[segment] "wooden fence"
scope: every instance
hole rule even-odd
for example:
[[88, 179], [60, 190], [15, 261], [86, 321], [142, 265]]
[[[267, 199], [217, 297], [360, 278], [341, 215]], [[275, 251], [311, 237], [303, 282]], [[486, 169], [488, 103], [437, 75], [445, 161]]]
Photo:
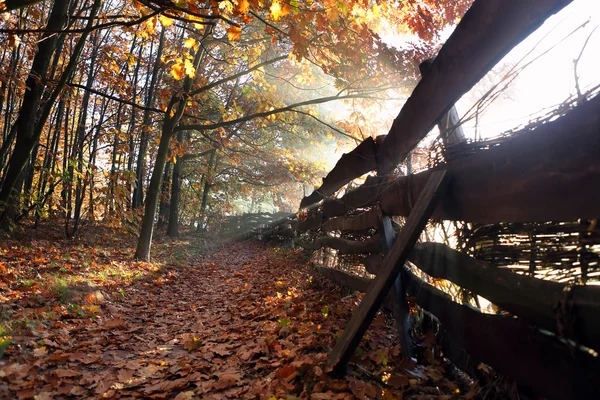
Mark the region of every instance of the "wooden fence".
[[[567, 262], [580, 262], [588, 268], [598, 268], [598, 254], [580, 250], [599, 241], [595, 222], [600, 213], [600, 96], [579, 99], [576, 106], [563, 110], [559, 118], [524, 131], [464, 157], [454, 157], [432, 169], [406, 177], [389, 174], [451, 108], [493, 65], [548, 17], [570, 2], [565, 0], [476, 0], [428, 69], [385, 136], [368, 138], [341, 159], [316, 191], [302, 200], [301, 207], [305, 211], [294, 227], [290, 217], [265, 229], [282, 226], [295, 231], [295, 242], [306, 249], [326, 251], [341, 256], [356, 254], [374, 279], [320, 265], [317, 270], [337, 282], [367, 293], [328, 360], [333, 371], [344, 367], [380, 306], [387, 300], [394, 312], [404, 355], [411, 355], [407, 295], [414, 297], [418, 305], [435, 316], [442, 325], [438, 338], [446, 356], [462, 369], [472, 371], [479, 362], [486, 363], [534, 393], [552, 399], [600, 398], [600, 385], [596, 378], [600, 370], [600, 287], [551, 282], [497, 268], [492, 257], [478, 259], [439, 243], [416, 242], [429, 219], [456, 221], [481, 226], [496, 226], [484, 236], [490, 239], [499, 234], [498, 227], [542, 223], [536, 234], [541, 238], [552, 226], [554, 236], [573, 229], [573, 220], [585, 228], [576, 230], [579, 248], [570, 253]], [[407, 260], [431, 277], [445, 279], [492, 302], [504, 311], [501, 315], [485, 314], [478, 309], [458, 303], [407, 267]], [[377, 172], [357, 188], [335, 198], [335, 193], [351, 181], [371, 171]], [[561, 254], [532, 244], [527, 256], [535, 270], [536, 257], [551, 253], [560, 259]], [[408, 217], [402, 229], [394, 229], [391, 216]]]

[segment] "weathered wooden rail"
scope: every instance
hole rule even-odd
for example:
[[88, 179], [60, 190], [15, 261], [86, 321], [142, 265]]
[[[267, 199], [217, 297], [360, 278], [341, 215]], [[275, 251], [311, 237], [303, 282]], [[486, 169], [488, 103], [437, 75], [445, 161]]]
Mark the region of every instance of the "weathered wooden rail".
[[[600, 398], [600, 384], [595, 378], [600, 370], [600, 287], [550, 282], [505, 270], [439, 243], [416, 242], [429, 218], [475, 224], [518, 223], [534, 244], [535, 235], [575, 234], [578, 247], [569, 251], [569, 260], [580, 262], [582, 271], [595, 262], [598, 269], [599, 254], [585, 250], [591, 245], [600, 243], [595, 221], [600, 215], [600, 96], [581, 99], [576, 106], [563, 111], [559, 118], [532, 128], [528, 128], [473, 154], [452, 158], [435, 168], [409, 176], [387, 176], [466, 91], [470, 89], [495, 63], [551, 15], [571, 1], [565, 0], [476, 0], [427, 71], [400, 112], [387, 135], [366, 139], [352, 151], [342, 157], [317, 190], [302, 200], [301, 207], [305, 212], [295, 225], [295, 243], [309, 250], [327, 249], [338, 255], [362, 254], [366, 270], [376, 277], [372, 279], [317, 265], [316, 270], [338, 283], [366, 293], [328, 359], [332, 371], [342, 371], [378, 309], [384, 304], [393, 310], [399, 329], [403, 355], [410, 355], [410, 340], [407, 336], [406, 295], [412, 296], [418, 305], [439, 319], [442, 329], [438, 339], [446, 356], [466, 371], [474, 371], [473, 360], [486, 363], [536, 394], [553, 399]], [[450, 281], [462, 288], [487, 299], [504, 311], [502, 315], [485, 314], [480, 310], [457, 302], [416, 274], [407, 260], [428, 276]], [[528, 255], [530, 262], [529, 273], [535, 270], [537, 256], [559, 257], [562, 250], [536, 249], [532, 245]], [[369, 176], [362, 185], [336, 199], [335, 193], [351, 181], [371, 171], [376, 171], [378, 176]], [[390, 216], [408, 217], [396, 239], [390, 223]], [[576, 224], [559, 222], [592, 221], [586, 231]], [[485, 237], [492, 237], [497, 226], [492, 225]], [[555, 222], [529, 229], [531, 223], [543, 223]]]

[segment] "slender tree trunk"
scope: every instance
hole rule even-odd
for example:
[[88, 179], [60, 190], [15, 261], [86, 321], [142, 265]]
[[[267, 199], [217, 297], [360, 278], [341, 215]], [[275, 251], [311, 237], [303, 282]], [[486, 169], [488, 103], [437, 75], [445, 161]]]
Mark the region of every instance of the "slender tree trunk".
[[106, 210], [105, 217], [112, 217], [116, 201], [115, 198], [115, 189], [118, 183], [117, 170], [117, 157], [119, 150], [119, 138], [121, 131], [121, 119], [123, 103], [119, 103], [117, 111], [115, 130], [115, 136], [113, 141], [113, 145], [111, 159], [111, 166], [109, 179], [108, 183], [109, 187], [108, 196], [106, 203]]
[[173, 163], [169, 161], [166, 166], [161, 188], [161, 194], [157, 227], [157, 229], [162, 229], [168, 220], [168, 215], [170, 198], [169, 197], [170, 187], [170, 183], [172, 175], [172, 169]]
[[[179, 213], [179, 208], [181, 189], [181, 174], [183, 169], [184, 157], [177, 157], [174, 165], [171, 189], [169, 213], [169, 218], [167, 230], [167, 236], [173, 238], [178, 236], [179, 220], [178, 221]], [[182, 144], [184, 140], [184, 132], [180, 131], [177, 138], [178, 142]]]
[[210, 159], [209, 160], [207, 173], [204, 182], [204, 186], [202, 196], [202, 200], [200, 208], [200, 218], [198, 227], [198, 231], [204, 229], [207, 221], [206, 214], [207, 207], [208, 203], [208, 196], [211, 188], [213, 184], [212, 182], [214, 175], [215, 170], [216, 172], [218, 161], [217, 151], [215, 148], [215, 151], [211, 153]]
[[175, 126], [185, 108], [185, 100], [179, 100], [176, 104], [172, 104], [168, 111], [176, 105], [179, 109], [178, 115], [176, 120], [167, 113], [163, 125], [162, 133], [158, 151], [147, 195], [141, 230], [135, 257], [139, 260], [146, 261], [150, 260], [151, 243], [153, 232], [154, 217], [157, 207], [160, 190], [161, 182], [166, 162], [171, 140]]
[[[175, 129], [184, 113], [188, 99], [187, 96], [191, 89], [193, 82], [192, 78], [187, 77], [184, 79], [183, 90], [174, 94], [166, 110], [163, 125], [159, 148], [148, 191], [140, 235], [135, 255], [136, 259], [149, 262], [154, 221], [156, 211], [160, 192], [160, 188], [171, 140]], [[204, 48], [202, 46], [201, 50], [196, 53], [193, 63], [195, 70], [198, 71], [200, 63], [204, 55]], [[203, 34], [203, 39], [207, 38], [212, 32], [208, 26]]]
[[153, 105], [156, 91], [155, 88], [160, 67], [160, 61], [164, 47], [165, 35], [165, 29], [162, 28], [158, 47], [149, 85], [146, 81], [147, 90], [145, 106], [142, 122], [142, 128], [140, 138], [140, 144], [136, 168], [136, 178], [133, 197], [133, 208], [140, 207], [143, 203], [143, 181], [145, 174], [145, 165], [148, 146], [148, 141], [151, 118], [151, 114], [149, 110]]

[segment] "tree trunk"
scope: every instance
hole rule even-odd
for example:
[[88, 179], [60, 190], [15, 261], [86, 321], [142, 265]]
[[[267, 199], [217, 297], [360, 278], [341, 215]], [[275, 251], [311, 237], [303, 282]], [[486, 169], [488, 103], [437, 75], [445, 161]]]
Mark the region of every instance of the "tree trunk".
[[[18, 131], [15, 145], [0, 193], [0, 204], [8, 204], [34, 147], [38, 142], [45, 124], [56, 100], [64, 87], [67, 80], [72, 74], [94, 22], [94, 18], [101, 5], [101, 0], [95, 0], [91, 9], [85, 31], [78, 40], [72, 55], [59, 80], [49, 97], [45, 102], [38, 114], [41, 97], [46, 86], [37, 80], [36, 76], [45, 77], [47, 72], [51, 57], [57, 43], [57, 35], [50, 33], [45, 35], [46, 39], [41, 42], [33, 62], [32, 69], [27, 82], [28, 88], [36, 87], [35, 94], [33, 89], [26, 92], [21, 109], [27, 112], [21, 112], [17, 121]], [[48, 24], [48, 31], [61, 29], [66, 18], [66, 11], [69, 1], [65, 0], [56, 0]], [[7, 226], [8, 216], [11, 208], [10, 204], [0, 215], [0, 227]], [[34, 118], [39, 115], [37, 122]], [[39, 69], [43, 74], [37, 73]], [[31, 119], [28, 123], [27, 118]]]
[[[167, 236], [173, 238], [178, 236], [178, 228], [179, 223], [178, 219], [179, 215], [179, 208], [181, 189], [181, 175], [183, 167], [184, 159], [183, 157], [177, 157], [174, 165], [172, 178], [170, 202], [169, 213], [169, 218], [167, 230]], [[182, 144], [184, 140], [184, 131], [180, 131], [177, 138], [178, 142]]]
[[136, 178], [133, 196], [133, 207], [135, 208], [140, 207], [143, 203], [143, 181], [145, 174], [145, 162], [148, 145], [148, 132], [151, 120], [150, 119], [151, 115], [149, 110], [152, 106], [154, 102], [155, 92], [154, 88], [155, 88], [159, 70], [160, 68], [162, 52], [164, 47], [165, 29], [162, 29], [159, 44], [157, 51], [149, 86], [147, 81], [146, 83], [148, 89], [146, 97], [146, 102], [143, 116], [140, 140], [140, 146], [138, 154], [136, 172]]
[[168, 220], [169, 202], [170, 201], [169, 197], [170, 187], [169, 183], [171, 180], [172, 174], [172, 170], [173, 162], [167, 163], [165, 172], [163, 178], [161, 189], [161, 194], [159, 212], [157, 227], [158, 229], [162, 229]]
[[[15, 201], [13, 189], [20, 179], [23, 169], [26, 165], [39, 138], [34, 135], [36, 116], [40, 107], [40, 103], [45, 87], [45, 81], [52, 55], [56, 48], [58, 41], [58, 36], [53, 33], [46, 33], [39, 43], [26, 84], [28, 89], [25, 93], [17, 121], [15, 122], [16, 128], [16, 142], [14, 150], [10, 158], [9, 163], [0, 192], [0, 203], [4, 209], [0, 215], [0, 227], [7, 227], [7, 220], [11, 207]], [[49, 32], [61, 29], [66, 22], [69, 0], [55, 0], [46, 28]]]
[[[177, 92], [173, 96], [165, 112], [162, 132], [157, 156], [148, 191], [140, 235], [136, 251], [135, 258], [144, 261], [149, 261], [150, 255], [154, 218], [156, 212], [160, 190], [161, 182], [170, 145], [170, 142], [175, 129], [184, 113], [188, 99], [187, 95], [190, 91], [194, 81], [191, 77], [186, 77], [181, 92]], [[203, 46], [196, 54], [193, 63], [194, 68], [198, 71], [200, 62], [205, 54]], [[212, 31], [208, 26], [205, 31], [202, 39], [208, 37]]]
[[[151, 244], [153, 231], [154, 217], [157, 207], [160, 190], [161, 182], [166, 162], [171, 140], [176, 122], [174, 118], [169, 117], [168, 111], [173, 108], [173, 104], [165, 115], [165, 120], [163, 126], [161, 138], [153, 172], [148, 190], [140, 235], [136, 251], [135, 258], [142, 261], [150, 261], [150, 256]], [[178, 107], [182, 114], [185, 107], [185, 100], [178, 102]], [[178, 114], [177, 122], [180, 117]]]

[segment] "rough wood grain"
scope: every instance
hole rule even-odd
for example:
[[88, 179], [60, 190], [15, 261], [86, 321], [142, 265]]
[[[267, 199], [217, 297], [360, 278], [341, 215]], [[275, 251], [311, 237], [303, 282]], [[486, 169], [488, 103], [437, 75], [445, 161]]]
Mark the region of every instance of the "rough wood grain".
[[[390, 297], [396, 301], [392, 301], [392, 310], [398, 333], [403, 358], [409, 359], [413, 357], [414, 351], [414, 346], [410, 332], [412, 328], [409, 306], [407, 301], [405, 285], [402, 276], [402, 271], [396, 278], [390, 290]], [[382, 251], [385, 255], [392, 249], [396, 236], [392, 226], [392, 222], [390, 216], [383, 216], [380, 230], [382, 238]]]
[[361, 186], [354, 190], [350, 191], [339, 199], [326, 199], [323, 203], [323, 217], [327, 218], [341, 215], [349, 211], [357, 208], [368, 207], [377, 203], [381, 191], [394, 183], [394, 179], [383, 177], [373, 176], [369, 176]]
[[[440, 167], [447, 170], [452, 179], [445, 196], [438, 204], [432, 217], [447, 220], [459, 220], [486, 224], [502, 222], [525, 222], [564, 221], [597, 218], [600, 214], [600, 128], [600, 96], [596, 96], [558, 119], [540, 126], [531, 132], [524, 131], [490, 149], [452, 161]], [[389, 215], [408, 215], [415, 201], [434, 169], [413, 175], [396, 179], [393, 183], [370, 181], [339, 199], [323, 202], [323, 212], [326, 217], [332, 217], [367, 202], [373, 204], [379, 200], [383, 212]]]
[[390, 131], [379, 149], [377, 166], [379, 171], [388, 172], [394, 169], [431, 129], [439, 119], [443, 115], [509, 51], [544, 22], [551, 15], [570, 3], [570, 0], [477, 0], [467, 12], [453, 33], [443, 46], [432, 65], [426, 77], [421, 80], [394, 121]]
[[327, 247], [335, 249], [344, 254], [358, 254], [371, 253], [379, 251], [379, 247], [380, 239], [379, 235], [374, 235], [374, 236], [365, 241], [350, 240], [336, 237], [325, 236], [318, 238], [311, 242], [298, 238], [294, 240], [296, 244], [306, 249], [312, 250], [316, 250], [322, 247]]
[[319, 265], [315, 265], [315, 270], [332, 281], [338, 284], [351, 289], [365, 293], [369, 290], [368, 289], [372, 282], [372, 279], [365, 278], [350, 274], [344, 271], [339, 270]]
[[332, 231], [336, 230], [345, 231], [360, 231], [372, 228], [377, 228], [380, 223], [382, 218], [381, 211], [375, 207], [351, 217], [338, 217], [327, 220], [322, 224], [321, 231]]
[[317, 203], [324, 198], [333, 194], [342, 187], [354, 179], [359, 177], [375, 169], [376, 165], [375, 157], [377, 150], [377, 143], [383, 141], [382, 136], [375, 139], [368, 137], [349, 153], [344, 154], [329, 173], [323, 180], [323, 184], [310, 195], [302, 199], [300, 206], [301, 209]]
[[416, 244], [408, 259], [430, 276], [449, 280], [486, 298], [503, 309], [541, 328], [557, 333], [559, 332], [556, 309], [559, 304], [564, 304], [569, 310], [569, 316], [575, 320], [570, 334], [570, 329], [566, 329], [567, 337], [596, 350], [600, 350], [600, 287], [592, 286], [577, 286], [568, 291], [568, 285], [538, 279], [495, 268], [487, 263], [468, 256], [439, 243]]
[[521, 321], [514, 318], [485, 314], [453, 302], [447, 295], [423, 281], [406, 270], [407, 290], [415, 297], [418, 304], [436, 316], [451, 335], [451, 339], [474, 357], [488, 364], [503, 374], [510, 377], [523, 386], [531, 388], [536, 394], [552, 399], [586, 399], [599, 398], [600, 392], [597, 376], [600, 366], [599, 360], [588, 353], [570, 348], [553, 336], [547, 335], [528, 327]]

